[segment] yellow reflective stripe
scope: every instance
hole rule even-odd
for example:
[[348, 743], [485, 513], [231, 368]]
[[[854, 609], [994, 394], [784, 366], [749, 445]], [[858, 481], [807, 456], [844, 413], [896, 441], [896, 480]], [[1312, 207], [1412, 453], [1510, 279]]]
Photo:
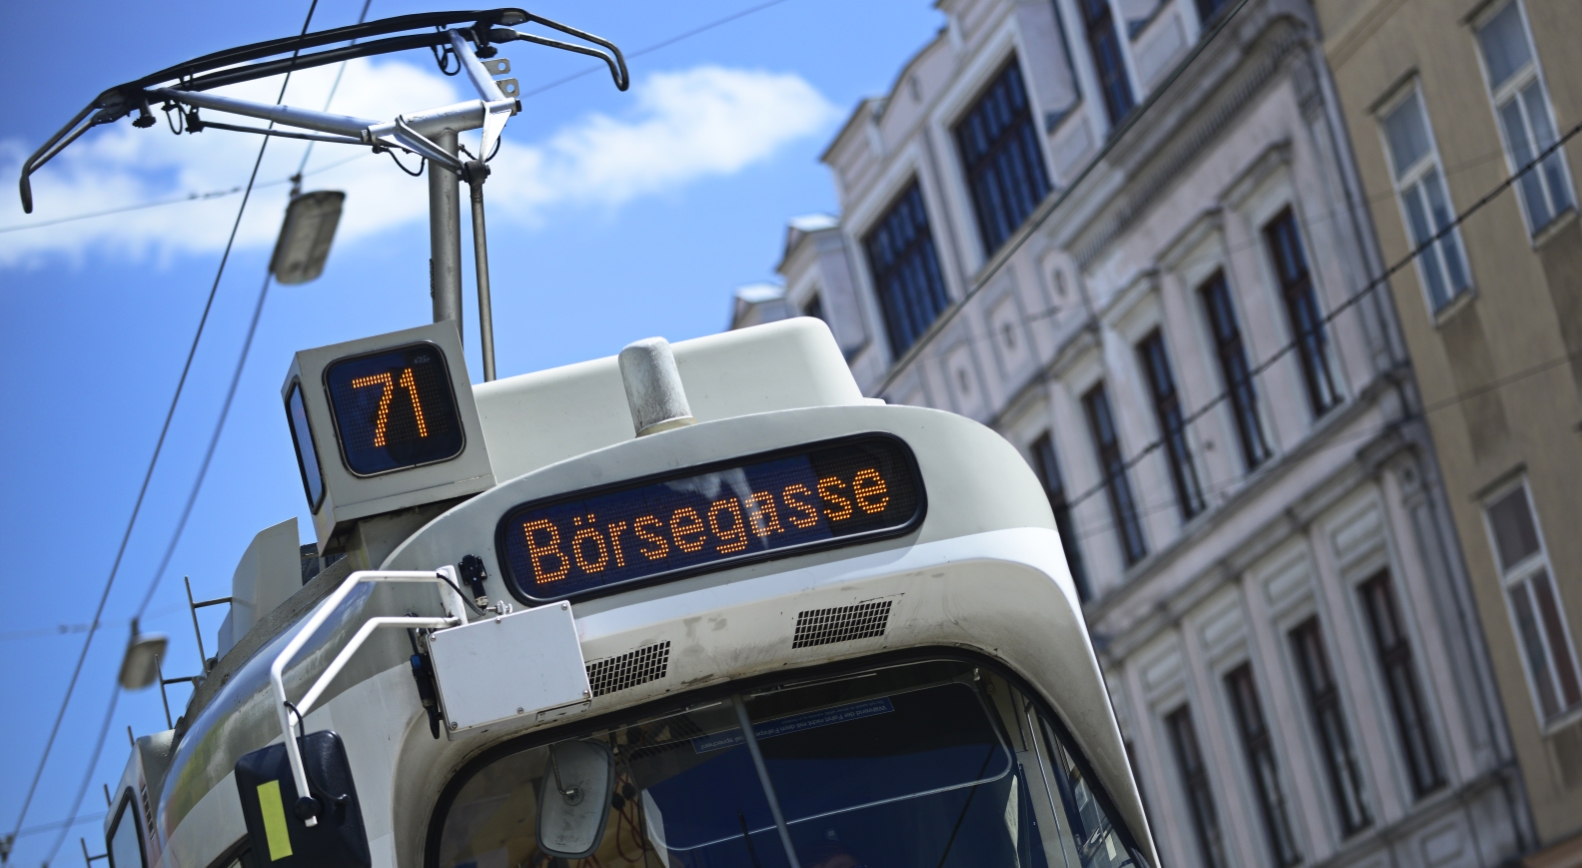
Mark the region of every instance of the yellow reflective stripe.
[[270, 860], [275, 861], [293, 855], [280, 789], [279, 781], [269, 781], [258, 786], [258, 795]]

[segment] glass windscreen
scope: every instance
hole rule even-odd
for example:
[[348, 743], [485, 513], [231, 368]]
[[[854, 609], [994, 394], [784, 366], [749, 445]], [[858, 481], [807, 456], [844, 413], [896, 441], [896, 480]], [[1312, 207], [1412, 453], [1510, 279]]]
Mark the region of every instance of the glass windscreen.
[[[1145, 864], [1132, 854], [1059, 733], [1015, 684], [966, 662], [934, 661], [881, 668], [814, 683], [789, 684], [504, 755], [473, 769], [446, 805], [429, 856], [429, 868], [548, 868], [554, 866], [685, 868], [792, 868], [791, 853], [801, 868], [1113, 868]], [[566, 823], [565, 813], [542, 804], [572, 791], [568, 744], [593, 743], [610, 767], [608, 810], [581, 808], [590, 832], [574, 854], [558, 849], [550, 823]], [[747, 733], [740, 724], [743, 709], [751, 725]]]

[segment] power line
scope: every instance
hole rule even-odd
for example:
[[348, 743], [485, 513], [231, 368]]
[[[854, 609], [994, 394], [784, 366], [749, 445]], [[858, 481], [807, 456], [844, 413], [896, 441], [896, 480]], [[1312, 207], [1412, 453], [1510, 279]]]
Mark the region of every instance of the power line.
[[[38, 228], [164, 206], [223, 198], [244, 192], [244, 185], [230, 188], [135, 204], [99, 211], [67, 216], [50, 220], [0, 227], [0, 234]], [[316, 175], [370, 155], [359, 154], [304, 173], [303, 177]], [[278, 186], [291, 183], [292, 179], [288, 177], [254, 184], [255, 188]]]
[[[266, 136], [262, 141], [216, 274], [173, 397], [116, 557], [97, 606], [80, 654], [18, 819], [10, 837], [13, 841], [24, 821], [78, 680], [141, 507], [189, 372], [253, 187], [269, 140]], [[76, 815], [98, 761], [111, 716], [119, 696], [119, 684], [111, 696], [110, 707], [84, 777], [69, 814]], [[305, 35], [318, 1], [312, 0], [300, 35]], [[289, 68], [282, 83], [276, 105], [281, 104], [290, 80]], [[44, 861], [46, 866], [55, 856], [64, 837], [64, 831]], [[301, 48], [293, 51], [294, 60]], [[146, 601], [139, 612], [146, 608]]]
[[[728, 15], [625, 55], [628, 60], [638, 58], [765, 9], [787, 2], [787, 0], [770, 0]], [[582, 71], [561, 78], [523, 94], [522, 98], [532, 97], [589, 75], [604, 70], [604, 66], [592, 66]]]
[[[241, 186], [227, 189], [176, 197], [30, 223], [0, 227], [0, 234], [44, 227], [145, 209], [230, 196], [242, 192]], [[715, 20], [626, 55], [630, 60], [654, 52], [757, 12], [784, 3], [789, 0], [771, 0]], [[523, 94], [521, 98], [526, 99], [604, 69], [604, 66], [590, 68], [554, 81], [541, 87]], [[311, 141], [305, 152], [297, 174], [302, 177], [318, 174], [368, 155], [362, 154], [307, 172], [302, 171], [313, 148]], [[292, 183], [292, 177], [262, 182], [256, 186], [276, 186]], [[330, 91], [331, 100], [340, 83], [345, 67], [343, 62]], [[358, 23], [365, 18], [371, 0], [366, 0]]]
[[[1463, 211], [1354, 294], [1350, 295], [1321, 318], [1312, 331], [1327, 325], [1342, 313], [1354, 306], [1393, 276], [1454, 231], [1471, 216], [1492, 201], [1528, 172], [1582, 131], [1582, 122], [1568, 130], [1547, 148]], [[1298, 347], [1302, 335], [1280, 347], [1272, 354], [1249, 370], [1246, 377], [1254, 379]], [[1226, 388], [1181, 420], [1180, 426], [1184, 428], [1191, 425], [1229, 397], [1231, 391]], [[1124, 474], [1150, 453], [1160, 448], [1164, 442], [1162, 436], [1150, 442], [1123, 463], [1119, 471]], [[1107, 479], [1090, 488], [1072, 501], [1073, 505], [1104, 490], [1111, 483]]]
[[88, 822], [101, 819], [107, 815], [109, 811], [100, 811], [79, 815], [67, 820], [62, 820], [21, 829], [17, 832], [16, 837], [20, 838], [55, 830], [63, 827], [70, 828], [84, 822]]

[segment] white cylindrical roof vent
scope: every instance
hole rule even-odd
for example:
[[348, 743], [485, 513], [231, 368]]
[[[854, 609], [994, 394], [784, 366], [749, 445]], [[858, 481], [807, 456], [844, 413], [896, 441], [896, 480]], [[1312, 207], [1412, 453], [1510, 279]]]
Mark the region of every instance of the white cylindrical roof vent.
[[693, 424], [695, 420], [690, 409], [672, 350], [667, 340], [659, 336], [632, 342], [619, 353], [618, 362], [636, 434], [640, 437]]

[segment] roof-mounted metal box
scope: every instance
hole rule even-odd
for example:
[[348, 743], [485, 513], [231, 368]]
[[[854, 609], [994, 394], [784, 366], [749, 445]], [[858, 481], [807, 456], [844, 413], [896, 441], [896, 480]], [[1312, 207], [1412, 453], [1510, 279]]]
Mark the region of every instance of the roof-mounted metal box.
[[359, 518], [474, 494], [495, 484], [458, 333], [451, 323], [435, 324], [298, 352], [283, 385], [282, 396], [320, 550], [348, 523]]

